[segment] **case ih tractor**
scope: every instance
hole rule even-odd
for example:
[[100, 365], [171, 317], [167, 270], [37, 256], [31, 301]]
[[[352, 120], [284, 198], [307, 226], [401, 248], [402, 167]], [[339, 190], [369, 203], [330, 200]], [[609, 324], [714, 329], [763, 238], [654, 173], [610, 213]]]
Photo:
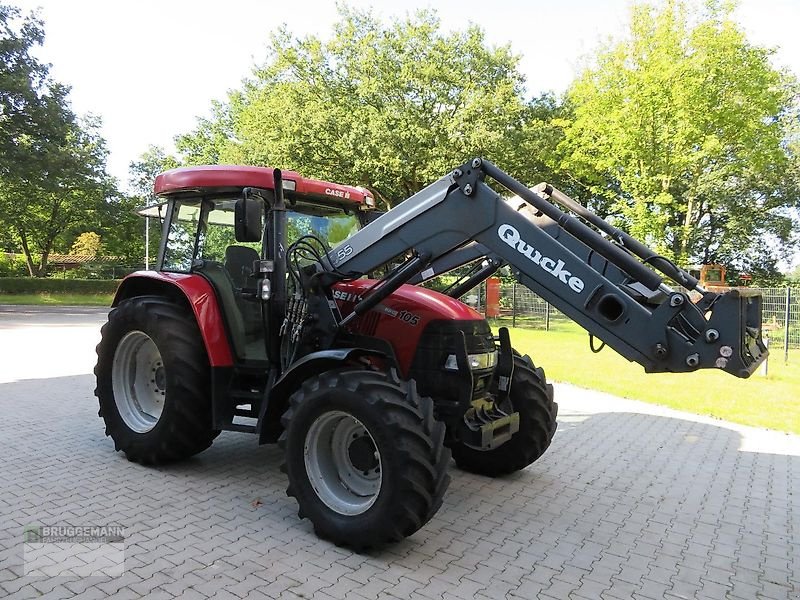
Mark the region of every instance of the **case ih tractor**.
[[[547, 184], [530, 190], [485, 160], [473, 159], [384, 214], [375, 211], [372, 195], [363, 189], [306, 179], [293, 172], [250, 167], [213, 166], [178, 169], [159, 174], [154, 185], [164, 225], [157, 270], [134, 273], [121, 283], [98, 347], [97, 394], [107, 433], [130, 460], [150, 465], [186, 458], [205, 450], [223, 429], [255, 433], [261, 443], [278, 443], [284, 450], [289, 494], [297, 499], [300, 516], [310, 518], [319, 536], [360, 550], [399, 540], [423, 526], [439, 508], [449, 480], [447, 470], [451, 455], [459, 468], [492, 477], [523, 469], [544, 454], [556, 430], [557, 406], [543, 370], [513, 349], [505, 327], [494, 335], [484, 317], [456, 299], [506, 264], [523, 283], [621, 355], [652, 372], [684, 372], [713, 367], [747, 378], [767, 355], [761, 336], [761, 298], [757, 293], [736, 290], [720, 293], [703, 290], [693, 277]], [[477, 266], [443, 294], [415, 284], [469, 262]], [[509, 201], [486, 184], [488, 177], [517, 196]], [[701, 293], [694, 303], [683, 289]]]

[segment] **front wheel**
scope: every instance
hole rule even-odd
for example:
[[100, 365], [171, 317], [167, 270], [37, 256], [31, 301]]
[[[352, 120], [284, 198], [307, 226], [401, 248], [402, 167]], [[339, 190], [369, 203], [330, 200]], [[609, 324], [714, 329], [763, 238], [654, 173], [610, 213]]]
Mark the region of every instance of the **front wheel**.
[[511, 410], [519, 412], [519, 429], [510, 440], [492, 450], [481, 450], [458, 443], [452, 446], [452, 454], [458, 467], [470, 472], [493, 477], [507, 474], [523, 469], [542, 456], [549, 446], [556, 431], [558, 406], [553, 400], [553, 386], [547, 383], [543, 369], [535, 367], [529, 357], [522, 357], [515, 354], [511, 388], [508, 401], [511, 405]]
[[179, 307], [156, 297], [136, 297], [123, 302], [109, 314], [108, 322], [101, 329], [101, 341], [97, 348], [98, 360], [95, 370], [97, 385], [95, 393], [99, 401], [99, 414], [105, 422], [107, 435], [113, 439], [116, 449], [124, 451], [129, 460], [145, 464], [165, 463], [189, 457], [209, 447], [220, 431], [212, 430], [210, 371], [203, 341], [194, 319]]
[[443, 444], [445, 429], [443, 424], [434, 420], [431, 399], [418, 396], [414, 382], [401, 381], [394, 373], [341, 369], [326, 372], [308, 379], [290, 398], [289, 407], [281, 419], [285, 430], [278, 442], [285, 451], [284, 469], [289, 479], [288, 495], [295, 497], [299, 505], [299, 516], [310, 518], [319, 537], [359, 550], [383, 545], [409, 536], [425, 524], [439, 508], [449, 481], [447, 470], [450, 454]]

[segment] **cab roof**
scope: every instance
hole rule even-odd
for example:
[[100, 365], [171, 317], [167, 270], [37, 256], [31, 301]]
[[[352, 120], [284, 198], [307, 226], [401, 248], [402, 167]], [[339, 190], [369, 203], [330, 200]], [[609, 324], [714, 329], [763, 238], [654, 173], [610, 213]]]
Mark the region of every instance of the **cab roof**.
[[[177, 193], [194, 192], [202, 193], [241, 189], [247, 187], [266, 189], [274, 189], [274, 169], [264, 167], [221, 165], [210, 165], [178, 168], [161, 173], [156, 178], [154, 185], [154, 194], [158, 196], [166, 196]], [[341, 204], [350, 202], [371, 207], [375, 205], [373, 194], [362, 187], [350, 186], [306, 178], [293, 171], [281, 171], [283, 182], [283, 189], [293, 195]]]

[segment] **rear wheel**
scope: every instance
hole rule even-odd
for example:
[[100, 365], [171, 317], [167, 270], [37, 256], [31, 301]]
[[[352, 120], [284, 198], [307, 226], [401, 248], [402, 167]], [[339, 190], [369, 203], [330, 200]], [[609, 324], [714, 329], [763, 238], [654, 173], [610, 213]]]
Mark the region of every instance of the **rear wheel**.
[[543, 369], [535, 367], [529, 357], [515, 355], [511, 389], [508, 401], [511, 405], [509, 409], [519, 413], [519, 430], [510, 440], [491, 450], [480, 450], [458, 443], [452, 446], [452, 454], [458, 467], [470, 472], [493, 477], [507, 474], [523, 469], [541, 457], [549, 446], [556, 431], [558, 406], [553, 400], [553, 386], [547, 383]]
[[105, 422], [107, 435], [113, 439], [116, 449], [124, 451], [129, 460], [146, 464], [164, 463], [189, 457], [209, 447], [219, 432], [211, 429], [210, 371], [204, 345], [195, 321], [179, 307], [156, 297], [138, 297], [124, 301], [110, 313], [108, 321], [102, 328], [101, 341], [97, 348], [98, 360], [95, 372], [97, 383], [95, 393], [99, 401], [99, 414]]
[[414, 382], [400, 381], [394, 373], [344, 369], [325, 372], [308, 380], [290, 397], [288, 409], [282, 419], [285, 430], [279, 442], [285, 453], [284, 470], [290, 479], [287, 494], [297, 499], [300, 518], [310, 518], [318, 536], [360, 550], [399, 540], [412, 534], [426, 523], [440, 507], [449, 479], [446, 469], [451, 454], [444, 446], [444, 425], [434, 420], [431, 399], [418, 396]]

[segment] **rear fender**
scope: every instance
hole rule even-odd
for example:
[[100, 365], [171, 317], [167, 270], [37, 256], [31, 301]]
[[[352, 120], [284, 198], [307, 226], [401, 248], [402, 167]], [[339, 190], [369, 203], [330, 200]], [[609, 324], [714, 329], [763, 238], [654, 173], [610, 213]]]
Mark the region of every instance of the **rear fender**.
[[227, 367], [233, 365], [233, 357], [222, 319], [222, 314], [213, 289], [208, 281], [199, 275], [150, 271], [138, 271], [125, 278], [117, 289], [112, 306], [116, 306], [123, 301], [138, 296], [160, 296], [180, 303], [185, 302], [193, 313], [203, 339], [211, 367]]
[[351, 364], [360, 358], [372, 356], [384, 359], [389, 358], [386, 354], [372, 349], [360, 348], [346, 348], [325, 350], [308, 354], [293, 364], [278, 380], [270, 391], [267, 406], [264, 414], [259, 439], [260, 444], [276, 441], [282, 429], [280, 419], [286, 408], [289, 396], [302, 385], [303, 381], [313, 376], [326, 371]]

